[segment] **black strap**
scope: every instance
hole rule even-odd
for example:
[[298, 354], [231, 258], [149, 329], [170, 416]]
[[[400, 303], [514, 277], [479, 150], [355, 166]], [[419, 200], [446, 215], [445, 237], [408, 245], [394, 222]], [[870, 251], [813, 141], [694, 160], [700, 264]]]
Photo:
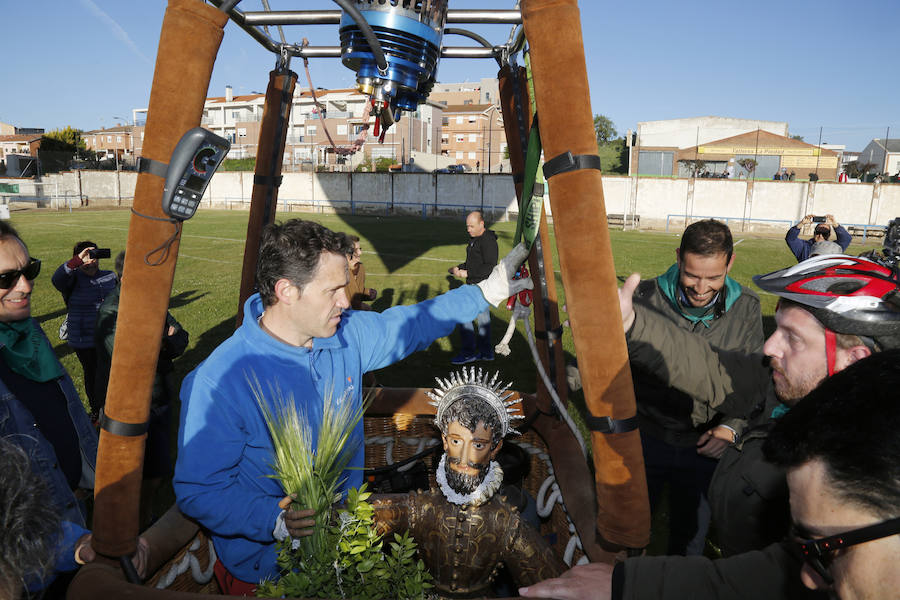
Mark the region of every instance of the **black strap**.
[[149, 421], [142, 423], [125, 423], [106, 416], [102, 407], [99, 414], [99, 422], [101, 428], [114, 435], [125, 437], [137, 437], [146, 433], [149, 425]]
[[148, 173], [165, 179], [168, 171], [168, 164], [145, 157], [142, 156], [137, 159], [137, 171], [140, 173]]
[[624, 433], [636, 430], [638, 427], [638, 420], [636, 415], [625, 419], [612, 419], [610, 416], [598, 417], [589, 414], [586, 418], [586, 424], [590, 430], [606, 434], [615, 433]]
[[574, 170], [587, 169], [591, 169], [602, 170], [600, 157], [595, 154], [574, 155], [569, 151], [555, 157], [544, 163], [543, 172], [546, 180], [558, 174]]
[[284, 177], [282, 176], [271, 177], [267, 175], [254, 175], [253, 182], [256, 185], [260, 185], [269, 186], [270, 181], [274, 181], [274, 186], [279, 188], [282, 183]]
[[561, 325], [556, 328], [551, 330], [543, 331], [535, 331], [534, 335], [538, 339], [547, 339], [551, 342], [561, 338], [563, 334], [563, 326]]
[[516, 184], [520, 184], [524, 182], [524, 176], [522, 173], [518, 173], [513, 175], [513, 183]]

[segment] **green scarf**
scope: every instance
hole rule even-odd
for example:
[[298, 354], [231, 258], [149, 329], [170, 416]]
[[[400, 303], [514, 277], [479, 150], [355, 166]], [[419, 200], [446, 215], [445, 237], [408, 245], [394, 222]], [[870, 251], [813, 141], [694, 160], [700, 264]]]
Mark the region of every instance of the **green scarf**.
[[[662, 294], [669, 302], [675, 310], [692, 323], [700, 322], [708, 328], [715, 317], [714, 307], [718, 301], [713, 302], [710, 306], [697, 308], [684, 306], [679, 299], [679, 270], [677, 262], [669, 268], [666, 272], [657, 277], [658, 286]], [[725, 286], [720, 290], [719, 294], [724, 294], [724, 310], [728, 311], [740, 296], [742, 292], [740, 284], [729, 276], [726, 276]]]
[[12, 371], [36, 382], [46, 382], [64, 375], [63, 368], [49, 344], [45, 342], [45, 338], [40, 329], [32, 324], [31, 317], [20, 321], [0, 323], [0, 356]]

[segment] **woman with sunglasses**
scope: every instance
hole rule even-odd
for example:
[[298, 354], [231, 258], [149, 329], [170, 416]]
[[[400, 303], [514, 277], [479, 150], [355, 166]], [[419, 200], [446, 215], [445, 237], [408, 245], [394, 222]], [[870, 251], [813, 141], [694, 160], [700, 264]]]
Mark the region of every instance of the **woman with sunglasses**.
[[108, 248], [98, 252], [97, 245], [90, 241], [81, 241], [74, 246], [72, 258], [57, 268], [51, 279], [54, 286], [62, 295], [68, 310], [67, 323], [68, 343], [74, 350], [83, 368], [85, 392], [91, 407], [92, 418], [96, 418], [102, 405], [95, 398], [95, 385], [97, 365], [97, 355], [95, 345], [95, 329], [99, 308], [103, 301], [116, 287], [117, 278], [113, 271], [99, 269], [99, 258], [110, 256]]
[[[50, 343], [36, 320], [31, 317], [31, 293], [41, 266], [40, 260], [30, 257], [27, 248], [13, 228], [6, 221], [0, 221], [0, 436], [20, 447], [30, 459], [32, 472], [45, 481], [49, 491], [43, 498], [63, 523], [62, 539], [57, 545], [57, 570], [75, 570], [78, 560], [82, 563], [94, 557], [90, 545], [90, 536], [76, 491], [94, 486], [97, 437], [71, 379], [58, 360]], [[29, 581], [29, 590], [34, 591], [55, 582], [45, 597], [61, 597], [67, 582], [53, 571], [40, 581]], [[16, 532], [26, 537], [40, 532]]]

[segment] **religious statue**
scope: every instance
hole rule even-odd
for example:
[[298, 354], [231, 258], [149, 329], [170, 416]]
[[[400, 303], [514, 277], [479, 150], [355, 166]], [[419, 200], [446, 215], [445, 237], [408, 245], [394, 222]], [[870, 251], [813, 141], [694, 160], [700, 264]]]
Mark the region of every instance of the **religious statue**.
[[519, 433], [511, 427], [511, 420], [524, 418], [512, 406], [507, 386], [496, 384], [498, 372], [488, 382], [488, 375], [474, 368], [450, 375], [450, 380], [437, 378], [438, 386], [428, 394], [437, 410], [435, 423], [441, 432], [444, 451], [436, 472], [437, 488], [405, 494], [374, 495], [370, 501], [375, 509], [375, 521], [381, 533], [409, 531], [417, 543], [420, 556], [432, 575], [436, 593], [445, 598], [468, 598], [491, 595], [492, 584], [501, 567], [505, 565], [517, 586], [525, 586], [560, 575], [567, 567], [532, 525], [524, 520], [518, 510], [497, 492], [503, 480], [503, 470], [494, 459], [508, 433]]

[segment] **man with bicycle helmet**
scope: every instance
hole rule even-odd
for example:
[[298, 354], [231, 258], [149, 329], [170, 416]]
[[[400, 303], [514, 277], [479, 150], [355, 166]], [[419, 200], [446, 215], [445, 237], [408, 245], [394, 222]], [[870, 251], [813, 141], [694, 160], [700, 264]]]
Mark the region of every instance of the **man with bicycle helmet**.
[[[631, 361], [653, 370], [661, 379], [726, 415], [752, 417], [752, 425], [735, 445], [728, 448], [719, 463], [709, 493], [714, 522], [725, 555], [740, 554], [717, 562], [697, 557], [652, 557], [628, 559], [613, 571], [600, 563], [569, 572], [555, 582], [564, 582], [565, 590], [553, 588], [552, 597], [569, 598], [568, 592], [583, 589], [612, 589], [611, 598], [806, 598], [800, 582], [801, 562], [792, 559], [784, 545], [778, 543], [788, 532], [790, 513], [784, 467], [790, 464], [782, 460], [779, 467], [767, 461], [761, 448], [769, 432], [795, 404], [833, 375], [881, 351], [900, 348], [900, 279], [895, 271], [871, 260], [843, 255], [819, 255], [788, 268], [753, 277], [757, 287], [780, 297], [775, 316], [776, 329], [764, 344], [762, 356], [715, 350], [703, 338], [682, 333], [658, 314], [632, 304], [632, 295], [640, 280], [637, 273], [628, 278], [618, 295]], [[549, 584], [524, 591], [523, 596], [540, 597], [551, 589]]]

